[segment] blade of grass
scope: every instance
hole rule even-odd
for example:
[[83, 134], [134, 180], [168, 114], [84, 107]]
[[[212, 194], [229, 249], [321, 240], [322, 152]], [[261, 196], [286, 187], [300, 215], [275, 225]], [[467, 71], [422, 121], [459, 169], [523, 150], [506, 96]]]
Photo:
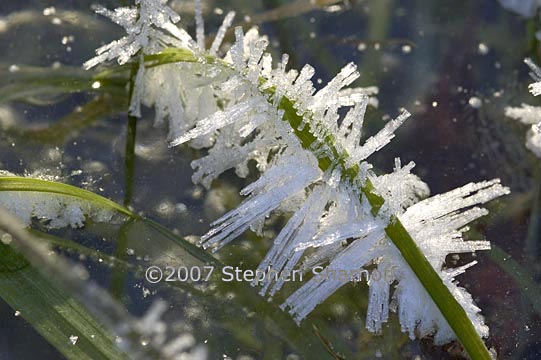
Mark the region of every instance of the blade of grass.
[[[123, 352], [127, 353], [127, 358], [163, 359], [168, 360], [172, 357], [165, 354], [162, 347], [150, 341], [145, 347], [140, 341], [145, 337], [145, 330], [141, 329], [138, 319], [132, 316], [105, 291], [95, 283], [88, 279], [88, 274], [84, 268], [58, 255], [45, 243], [36, 238], [26, 231], [19, 219], [0, 207], [0, 228], [10, 235], [10, 248], [17, 252], [37, 270], [40, 275], [51, 282], [56, 289], [76, 300], [94, 316], [101, 321], [104, 326], [120, 337]], [[73, 344], [74, 338], [68, 338]], [[76, 319], [84, 322], [86, 319]], [[89, 359], [97, 358], [93, 356]]]
[[[1, 265], [5, 263], [13, 263], [13, 258], [18, 258], [23, 261], [9, 246], [0, 243], [0, 296], [7, 303], [15, 310], [20, 312], [21, 316], [27, 321], [46, 339], [68, 359], [79, 360], [108, 359], [106, 360], [128, 359], [115, 347], [115, 337], [110, 333], [86, 310], [84, 306], [58, 289], [45, 278], [33, 267], [28, 264], [16, 271], [10, 271]], [[75, 345], [70, 340], [70, 336], [78, 336]]]
[[[137, 125], [137, 117], [128, 114], [128, 119], [126, 137], [124, 171], [124, 184], [125, 188], [123, 205], [128, 208], [132, 200], [134, 188], [135, 160], [135, 149]], [[115, 268], [112, 274], [111, 289], [113, 297], [121, 302], [126, 278], [126, 273]], [[121, 229], [119, 240], [116, 244], [116, 257], [125, 260], [127, 256], [126, 251], [126, 245], [128, 240], [127, 231], [129, 227], [129, 223]], [[139, 65], [137, 62], [131, 65], [131, 71], [129, 85], [129, 94], [128, 101], [131, 103], [135, 86], [135, 79]]]
[[135, 153], [135, 148], [137, 125], [137, 118], [128, 115], [128, 119], [126, 139], [124, 175], [125, 183], [124, 206], [129, 206], [132, 200], [134, 189], [135, 161], [136, 158]]
[[[134, 183], [135, 163], [135, 148], [137, 128], [137, 118], [129, 114], [128, 119], [126, 138], [125, 155], [125, 167], [124, 165], [125, 172], [124, 176], [125, 180], [125, 189], [124, 206], [128, 207], [131, 202], [133, 194]], [[131, 103], [135, 85], [135, 79], [139, 66], [138, 62], [131, 64], [131, 70], [129, 86], [129, 103]]]
[[0, 176], [0, 191], [22, 191], [39, 192], [69, 196], [77, 198], [81, 200], [90, 202], [104, 208], [116, 211], [131, 218], [138, 218], [140, 217], [127, 209], [108, 199], [89, 191], [65, 184], [38, 179], [13, 176]]

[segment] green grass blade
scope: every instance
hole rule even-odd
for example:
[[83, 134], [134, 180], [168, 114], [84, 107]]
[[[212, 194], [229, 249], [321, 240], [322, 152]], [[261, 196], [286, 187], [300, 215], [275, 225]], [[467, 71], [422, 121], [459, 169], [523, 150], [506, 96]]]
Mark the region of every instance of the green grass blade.
[[[128, 359], [115, 347], [115, 337], [104, 329], [90, 313], [81, 304], [65, 294], [52, 284], [33, 267], [28, 264], [8, 246], [0, 243], [0, 297], [14, 309], [27, 321], [60, 352], [68, 359], [79, 360], [89, 360], [100, 359], [113, 360]], [[20, 266], [15, 272], [12, 266], [8, 268], [1, 264], [13, 264], [18, 260]], [[79, 337], [74, 345], [70, 340], [70, 335]]]
[[490, 360], [491, 356], [483, 341], [478, 334], [468, 317], [465, 311], [452, 294], [419, 248], [405, 228], [397, 218], [393, 217], [389, 226], [386, 227], [385, 232], [399, 250], [406, 261], [446, 319], [449, 324], [457, 336], [472, 359], [483, 359]]
[[[483, 341], [475, 329], [465, 311], [445, 285], [440, 277], [397, 217], [393, 216], [385, 230], [386, 234], [400, 252], [453, 330], [473, 360], [481, 359], [491, 360], [490, 354]], [[383, 198], [374, 192], [374, 187], [368, 179], [361, 191], [372, 207], [372, 212], [376, 215], [384, 202]], [[301, 120], [294, 109], [291, 102], [286, 99], [281, 102], [281, 107], [285, 112], [284, 119], [290, 123], [293, 129], [297, 129]], [[302, 131], [294, 130], [305, 149], [310, 149], [310, 145], [317, 139], [310, 133], [308, 124]], [[359, 172], [358, 167], [346, 168], [342, 161], [343, 172], [352, 180], [356, 178]], [[331, 161], [327, 158], [319, 159], [320, 168], [325, 171], [330, 165]], [[328, 145], [332, 151], [337, 152], [331, 140]]]

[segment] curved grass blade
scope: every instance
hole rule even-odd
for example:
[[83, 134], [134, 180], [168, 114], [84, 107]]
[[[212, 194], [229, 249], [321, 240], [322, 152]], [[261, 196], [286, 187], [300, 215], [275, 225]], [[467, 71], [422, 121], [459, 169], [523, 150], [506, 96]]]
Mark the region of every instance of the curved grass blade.
[[71, 196], [81, 200], [90, 202], [105, 208], [116, 211], [131, 218], [138, 218], [140, 217], [127, 209], [119, 205], [113, 201], [93, 193], [89, 191], [65, 184], [38, 179], [14, 176], [0, 177], [0, 191], [22, 191], [39, 192]]
[[14, 176], [0, 176], [0, 191], [19, 191], [38, 192], [68, 196], [74, 197], [80, 200], [89, 202], [97, 205], [103, 208], [113, 210], [131, 219], [143, 221], [153, 228], [158, 230], [163, 233], [169, 232], [168, 237], [185, 250], [191, 255], [203, 262], [215, 262], [216, 260], [209, 254], [201, 249], [179, 237], [172, 234], [160, 225], [149, 219], [144, 218], [138, 215], [113, 201], [89, 191], [65, 184], [38, 179]]
[[[95, 283], [88, 279], [88, 273], [81, 267], [51, 251], [50, 247], [27, 232], [19, 219], [0, 207], [0, 228], [10, 235], [10, 247], [20, 254], [20, 258], [26, 261], [37, 270], [40, 275], [50, 281], [53, 286], [80, 303], [90, 313], [102, 322], [102, 324], [116, 334], [115, 345], [119, 339], [119, 349], [127, 354], [126, 358], [143, 359], [158, 359], [171, 360], [172, 356], [164, 352], [163, 346], [151, 341], [145, 345], [141, 342], [147, 334], [140, 324], [139, 320], [131, 315], [103, 289]], [[69, 339], [72, 345], [77, 339], [70, 335]], [[89, 359], [96, 359], [92, 355]]]

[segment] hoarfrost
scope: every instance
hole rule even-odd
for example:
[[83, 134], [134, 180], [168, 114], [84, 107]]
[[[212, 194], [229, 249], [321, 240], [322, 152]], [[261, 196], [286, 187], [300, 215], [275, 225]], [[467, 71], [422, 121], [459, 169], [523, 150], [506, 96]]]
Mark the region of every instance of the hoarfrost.
[[[276, 271], [307, 270], [313, 265], [326, 265], [329, 270], [360, 270], [370, 266], [393, 275], [379, 282], [370, 280], [367, 330], [380, 332], [390, 310], [398, 312], [403, 330], [413, 336], [434, 334], [437, 342], [454, 340], [454, 334], [422, 285], [385, 232], [391, 217], [399, 217], [434, 268], [464, 308], [480, 335], [486, 337], [489, 332], [469, 294], [458, 286], [454, 278], [467, 268], [444, 269], [445, 258], [449, 254], [489, 249], [488, 241], [463, 241], [462, 235], [468, 223], [486, 214], [486, 210], [477, 206], [509, 192], [497, 180], [468, 185], [441, 195], [430, 197], [427, 185], [412, 173], [413, 163], [402, 166], [398, 158], [393, 173], [377, 176], [372, 170], [368, 158], [393, 140], [396, 131], [411, 114], [404, 109], [379, 132], [362, 143], [362, 124], [368, 106], [377, 106], [377, 88], [348, 88], [361, 76], [353, 63], [347, 64], [334, 79], [317, 91], [312, 80], [316, 70], [308, 64], [299, 71], [287, 68], [289, 58], [285, 53], [274, 67], [271, 54], [265, 52], [269, 40], [253, 28], [246, 33], [239, 27], [235, 28], [235, 41], [223, 58], [206, 64], [205, 55], [217, 56], [227, 28], [231, 26], [234, 14], [228, 13], [208, 53], [204, 48], [204, 29], [199, 0], [196, 5], [196, 40], [191, 39], [184, 30], [170, 31], [177, 18], [167, 15], [164, 22], [155, 23], [148, 19], [148, 47], [143, 38], [130, 36], [135, 20], [131, 12], [125, 9], [129, 42], [105, 48], [91, 64], [117, 56], [122, 61], [135, 55], [134, 48], [157, 53], [164, 43], [192, 52], [199, 61], [163, 65], [139, 71], [145, 79], [143, 85], [136, 81], [136, 91], [145, 105], [156, 107], [156, 124], [169, 120], [169, 139], [171, 147], [185, 143], [196, 148], [209, 148], [207, 155], [191, 163], [195, 171], [191, 180], [207, 187], [224, 171], [234, 168], [238, 176], [245, 177], [249, 174], [248, 162], [254, 159], [262, 176], [240, 192], [248, 198], [236, 208], [215, 221], [211, 230], [200, 239], [205, 248], [219, 249], [249, 229], [259, 231], [268, 215], [274, 212], [293, 213], [288, 222], [275, 238], [271, 248], [259, 266], [260, 270], [270, 267]], [[289, 296], [282, 306], [300, 321], [344, 284], [338, 281], [317, 281], [313, 278]], [[361, 190], [370, 179], [375, 192], [385, 199], [377, 217]], [[282, 282], [265, 280], [259, 293], [272, 296], [283, 286]], [[157, 14], [170, 14], [162, 1]], [[174, 36], [174, 41], [162, 32], [156, 32], [155, 28], [164, 29]], [[533, 68], [537, 81], [541, 81], [541, 70]]]

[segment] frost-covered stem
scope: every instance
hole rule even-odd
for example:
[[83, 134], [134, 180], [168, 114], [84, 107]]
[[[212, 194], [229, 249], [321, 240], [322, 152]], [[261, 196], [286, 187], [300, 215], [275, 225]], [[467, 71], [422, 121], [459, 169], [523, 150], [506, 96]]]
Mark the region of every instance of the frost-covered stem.
[[387, 235], [393, 242], [425, 288], [435, 303], [438, 307], [472, 359], [491, 359], [490, 353], [476, 331], [473, 325], [469, 319], [465, 311], [452, 294], [416, 244], [408, 232], [397, 218], [392, 217], [390, 224], [386, 227], [385, 231]]
[[[422, 252], [404, 226], [396, 216], [392, 216], [385, 231], [389, 238], [398, 249], [443, 315], [465, 348], [472, 359], [491, 359], [489, 352], [467, 315], [465, 311], [452, 294]], [[302, 119], [297, 115], [292, 103], [284, 97], [279, 107], [285, 110], [284, 119], [290, 123], [301, 143], [304, 148], [309, 149], [311, 144], [316, 140], [310, 131], [308, 124], [302, 131], [297, 129]], [[377, 214], [384, 202], [383, 198], [374, 192], [374, 187], [368, 178], [360, 190], [370, 203], [373, 213]], [[344, 153], [339, 164], [343, 167], [343, 174], [353, 182], [358, 177], [359, 169], [356, 165], [348, 168], [345, 167], [345, 159], [349, 154]], [[325, 172], [331, 164], [331, 159], [322, 157], [319, 161], [320, 168]], [[325, 141], [333, 153], [338, 153], [332, 140], [328, 137]]]
[[[392, 216], [385, 230], [388, 237], [398, 249], [443, 315], [472, 359], [492, 359], [489, 352], [463, 308], [454, 297], [401, 222], [396, 216]], [[196, 56], [191, 51], [183, 49], [169, 49], [160, 54], [145, 56], [146, 68], [174, 62], [197, 62], [223, 66], [231, 69], [231, 65], [210, 55]], [[279, 109], [284, 111], [283, 120], [288, 122], [304, 149], [311, 150], [311, 146], [315, 141], [319, 141], [310, 130], [309, 121], [303, 121], [306, 125], [302, 128], [303, 117], [299, 116], [291, 100], [284, 96], [279, 103]], [[339, 151], [335, 144], [335, 138], [329, 134], [323, 141], [338, 162], [343, 177], [351, 183], [357, 183], [360, 171], [358, 165], [347, 166], [348, 153]], [[384, 203], [384, 199], [380, 195], [375, 193], [375, 189], [371, 182], [367, 179], [361, 189], [361, 194], [366, 197], [370, 204], [374, 215], [378, 213]], [[318, 163], [321, 170], [326, 172], [334, 163], [330, 157], [318, 157]], [[274, 94], [274, 88], [263, 90], [270, 102]], [[266, 80], [260, 79], [261, 83]]]

